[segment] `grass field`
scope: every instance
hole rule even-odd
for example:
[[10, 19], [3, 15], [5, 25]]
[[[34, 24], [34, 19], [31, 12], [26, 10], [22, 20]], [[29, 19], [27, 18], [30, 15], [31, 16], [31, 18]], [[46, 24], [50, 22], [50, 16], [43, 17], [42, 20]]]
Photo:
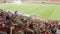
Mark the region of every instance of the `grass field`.
[[36, 16], [41, 18], [50, 19], [55, 20], [53, 19], [60, 20], [60, 5], [54, 4], [48, 4], [36, 3], [24, 3], [17, 5], [18, 4], [8, 3], [0, 3], [0, 8], [8, 10], [17, 10], [23, 13], [25, 13], [31, 15], [36, 15]]

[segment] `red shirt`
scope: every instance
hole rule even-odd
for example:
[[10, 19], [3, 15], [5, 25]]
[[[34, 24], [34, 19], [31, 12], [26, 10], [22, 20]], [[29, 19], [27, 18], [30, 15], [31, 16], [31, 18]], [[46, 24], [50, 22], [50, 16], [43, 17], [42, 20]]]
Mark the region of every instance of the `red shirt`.
[[14, 33], [19, 31], [19, 30], [14, 28], [12, 31], [12, 34], [16, 34]]
[[10, 25], [12, 25], [13, 21], [11, 20], [9, 20], [8, 23]]

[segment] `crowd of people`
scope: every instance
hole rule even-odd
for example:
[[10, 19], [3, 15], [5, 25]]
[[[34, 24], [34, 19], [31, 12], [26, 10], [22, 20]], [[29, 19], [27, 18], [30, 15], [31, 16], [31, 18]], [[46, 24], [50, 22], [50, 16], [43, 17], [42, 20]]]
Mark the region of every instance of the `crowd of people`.
[[[56, 20], [49, 20], [38, 18], [37, 18], [34, 16], [25, 16], [21, 14], [17, 14], [19, 13], [16, 11], [13, 13], [11, 13], [11, 11], [6, 12], [5, 10], [0, 9], [0, 34], [57, 34], [56, 31], [57, 33], [58, 24], [60, 21]], [[11, 29], [11, 27], [12, 27], [12, 28]]]

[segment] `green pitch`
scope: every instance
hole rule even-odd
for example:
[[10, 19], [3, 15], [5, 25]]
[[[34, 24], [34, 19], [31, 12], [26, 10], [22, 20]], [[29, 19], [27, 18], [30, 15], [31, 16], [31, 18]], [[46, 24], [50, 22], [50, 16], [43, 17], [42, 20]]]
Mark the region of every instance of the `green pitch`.
[[23, 3], [18, 5], [18, 4], [6, 3], [0, 3], [0, 8], [10, 10], [17, 10], [23, 13], [25, 13], [31, 15], [37, 15], [35, 16], [42, 18], [55, 20], [54, 19], [60, 20], [60, 5], [54, 4], [48, 4], [36, 3]]

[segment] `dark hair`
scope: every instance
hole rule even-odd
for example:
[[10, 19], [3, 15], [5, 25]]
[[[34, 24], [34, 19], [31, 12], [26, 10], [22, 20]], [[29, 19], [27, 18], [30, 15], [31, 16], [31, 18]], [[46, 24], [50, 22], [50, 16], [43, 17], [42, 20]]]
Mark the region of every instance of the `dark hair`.
[[17, 12], [19, 11], [15, 11], [15, 15]]
[[29, 28], [35, 29], [34, 28], [32, 22], [30, 25], [29, 23]]
[[22, 24], [18, 24], [17, 26], [18, 28], [22, 28]]

